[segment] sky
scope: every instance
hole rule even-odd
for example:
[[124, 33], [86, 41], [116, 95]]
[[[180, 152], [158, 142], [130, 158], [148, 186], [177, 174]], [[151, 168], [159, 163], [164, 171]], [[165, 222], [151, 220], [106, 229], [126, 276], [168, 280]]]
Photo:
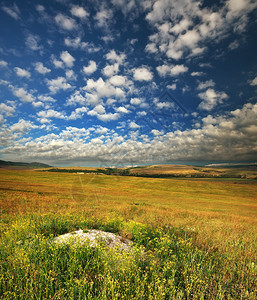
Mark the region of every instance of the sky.
[[257, 2], [250, 0], [205, 1], [183, 0], [97, 0], [77, 1], [55, 0], [33, 0], [11, 1], [0, 1], [0, 159], [5, 160], [33, 162], [37, 161], [59, 166], [71, 165], [92, 166], [123, 166], [151, 164], [217, 162], [252, 162], [257, 160]]

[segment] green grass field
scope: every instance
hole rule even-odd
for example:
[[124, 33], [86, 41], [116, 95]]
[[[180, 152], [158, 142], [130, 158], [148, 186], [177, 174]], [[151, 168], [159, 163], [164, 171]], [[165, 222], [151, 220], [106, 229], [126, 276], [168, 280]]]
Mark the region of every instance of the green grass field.
[[[257, 299], [257, 181], [244, 179], [209, 179], [171, 178], [167, 179], [85, 174], [52, 173], [29, 170], [8, 170], [0, 169], [0, 209], [1, 217], [0, 228], [1, 232], [0, 253], [0, 299], [239, 299]], [[62, 246], [52, 243], [53, 237], [79, 229], [86, 229], [95, 228], [116, 233], [133, 241], [136, 249], [128, 253], [107, 250], [103, 245], [93, 249], [88, 246]]]

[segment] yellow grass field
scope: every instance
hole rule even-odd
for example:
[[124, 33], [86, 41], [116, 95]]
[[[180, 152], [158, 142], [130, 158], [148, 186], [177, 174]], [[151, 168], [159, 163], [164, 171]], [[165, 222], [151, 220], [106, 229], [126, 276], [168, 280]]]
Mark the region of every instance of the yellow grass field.
[[[26, 235], [30, 236], [36, 229], [39, 223], [50, 222], [57, 224], [66, 220], [64, 232], [80, 228], [87, 221], [87, 228], [91, 227], [98, 228], [103, 226], [117, 232], [123, 236], [137, 240], [130, 224], [140, 224], [149, 228], [154, 232], [158, 231], [169, 232], [189, 243], [190, 251], [202, 251], [206, 257], [222, 257], [222, 264], [214, 275], [209, 271], [211, 283], [215, 279], [218, 283], [205, 284], [207, 289], [194, 291], [195, 287], [191, 285], [189, 291], [184, 279], [175, 284], [173, 292], [167, 290], [159, 299], [226, 299], [252, 299], [256, 296], [257, 252], [257, 181], [242, 179], [209, 179], [173, 178], [168, 179], [121, 176], [86, 174], [52, 173], [33, 170], [10, 170], [0, 169], [0, 189], [1, 235], [7, 239], [11, 239], [10, 235], [16, 227], [15, 239], [26, 239]], [[18, 299], [22, 292], [27, 298], [33, 291], [27, 292], [20, 287], [19, 291], [12, 291], [9, 296], [10, 285], [1, 284], [3, 299]], [[41, 291], [43, 298], [57, 299], [56, 295], [60, 293], [69, 298], [70, 294], [61, 293], [60, 288], [64, 281], [60, 281], [60, 285], [51, 291], [46, 292], [46, 287]], [[117, 298], [109, 296], [105, 299], [149, 299], [137, 296], [136, 292], [129, 292], [125, 295], [119, 294]], [[62, 232], [57, 225], [51, 229], [47, 229], [49, 234], [55, 236]], [[196, 271], [191, 270], [188, 276], [198, 276]], [[10, 250], [8, 257], [17, 255]], [[147, 249], [148, 245], [142, 238], [142, 243]], [[233, 294], [233, 290], [240, 294], [238, 298]], [[156, 300], [161, 295], [156, 292]], [[113, 229], [114, 223], [120, 224]], [[39, 234], [45, 234], [42, 228]], [[208, 263], [215, 266], [214, 261]], [[179, 290], [183, 291], [180, 298]], [[20, 229], [23, 225], [27, 229]], [[3, 282], [8, 279], [2, 277]], [[91, 299], [98, 299], [95, 295]], [[157, 253], [151, 248], [152, 253]], [[6, 270], [6, 265], [2, 270]], [[211, 290], [207, 291], [211, 285]]]

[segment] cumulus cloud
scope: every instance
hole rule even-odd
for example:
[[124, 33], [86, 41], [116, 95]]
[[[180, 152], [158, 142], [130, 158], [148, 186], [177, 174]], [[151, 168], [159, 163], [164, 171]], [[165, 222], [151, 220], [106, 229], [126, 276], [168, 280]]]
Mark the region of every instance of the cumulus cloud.
[[19, 77], [23, 77], [30, 78], [31, 76], [30, 72], [24, 69], [17, 67], [15, 67], [14, 70]]
[[224, 92], [217, 92], [213, 89], [210, 88], [206, 91], [198, 94], [198, 95], [203, 101], [199, 104], [198, 108], [201, 110], [205, 110], [209, 111], [213, 109], [216, 105], [222, 103], [223, 101], [224, 100], [228, 98], [228, 95]]
[[63, 61], [66, 66], [70, 68], [73, 67], [75, 59], [68, 51], [63, 51], [60, 56], [61, 60]]
[[137, 124], [133, 121], [132, 120], [129, 124], [129, 128], [132, 129], [136, 129], [140, 128], [140, 125]]
[[177, 86], [177, 84], [175, 83], [172, 84], [167, 86], [168, 89], [176, 90]]
[[27, 92], [24, 88], [20, 88], [12, 87], [12, 91], [14, 95], [20, 99], [21, 101], [27, 103], [32, 102], [36, 99], [35, 98], [31, 93]]
[[209, 81], [201, 82], [199, 83], [197, 88], [198, 90], [202, 90], [210, 87], [214, 87], [215, 86], [215, 82], [212, 80], [207, 80]]
[[71, 14], [74, 16], [79, 17], [77, 18], [83, 19], [87, 18], [89, 15], [89, 13], [82, 7], [75, 5], [73, 6], [72, 6], [71, 10]]
[[192, 71], [191, 76], [196, 77], [202, 76], [206, 74], [203, 72], [193, 72]]
[[72, 80], [76, 80], [77, 79], [77, 75], [75, 74], [73, 70], [66, 70], [65, 73], [67, 79]]
[[74, 19], [71, 18], [60, 13], [58, 13], [55, 18], [55, 21], [59, 27], [65, 30], [71, 31], [77, 28], [77, 25]]
[[109, 77], [114, 75], [118, 73], [119, 69], [119, 65], [120, 64], [116, 63], [112, 65], [108, 65], [105, 67], [104, 68], [102, 72], [106, 77]]
[[103, 6], [101, 6], [100, 10], [97, 12], [94, 18], [98, 27], [107, 28], [108, 28], [109, 24], [111, 21], [113, 17], [113, 11], [111, 9], [107, 9]]
[[52, 109], [48, 109], [50, 110], [41, 111], [37, 113], [38, 117], [49, 119], [50, 118], [65, 119], [66, 117], [67, 116], [63, 113], [56, 111]]
[[45, 68], [42, 62], [36, 62], [35, 65], [35, 70], [39, 73], [44, 75], [50, 72], [52, 71], [46, 67]]
[[[146, 51], [150, 53], [163, 53], [169, 58], [176, 60], [180, 59], [186, 55], [193, 56], [197, 56], [201, 55], [208, 50], [207, 46], [210, 39], [216, 42], [226, 38], [228, 32], [234, 31], [240, 34], [244, 31], [249, 21], [248, 15], [257, 7], [256, 2], [249, 0], [231, 0], [224, 2], [220, 8], [213, 6], [201, 6], [199, 1], [184, 1], [177, 0], [173, 1], [161, 0], [157, 0], [153, 4], [145, 19], [156, 28], [156, 33], [149, 36], [149, 42], [146, 47]], [[230, 49], [238, 47], [238, 43], [230, 44]]]
[[113, 50], [109, 51], [106, 55], [106, 59], [112, 62], [120, 64], [124, 63], [124, 62], [126, 58], [126, 54], [124, 53], [117, 54], [115, 50]]
[[120, 107], [119, 107], [115, 110], [119, 113], [128, 114], [130, 111], [126, 108], [122, 106]]
[[79, 107], [81, 108], [76, 108], [75, 111], [73, 111], [69, 117], [70, 120], [74, 120], [82, 118], [84, 114], [88, 111], [88, 108], [86, 107]]
[[67, 81], [65, 77], [57, 77], [59, 78], [48, 80], [47, 78], [46, 82], [49, 89], [52, 94], [54, 94], [58, 92], [60, 90], [64, 90], [71, 89], [72, 87]]
[[143, 103], [144, 101], [144, 99], [140, 98], [131, 98], [130, 103], [133, 105], [139, 105]]
[[20, 119], [18, 122], [10, 126], [10, 130], [14, 132], [23, 133], [25, 133], [31, 130], [32, 129], [34, 129], [38, 127], [39, 126], [34, 125], [31, 121], [27, 121], [23, 119]]
[[179, 75], [180, 74], [184, 73], [188, 71], [188, 67], [187, 67], [183, 65], [164, 65], [166, 64], [159, 66], [156, 68], [160, 76], [165, 77], [166, 75], [175, 76]]
[[14, 116], [13, 115], [15, 111], [15, 106], [11, 106], [7, 105], [4, 103], [0, 103], [0, 109], [1, 113], [5, 114], [8, 117]]
[[252, 80], [250, 81], [250, 85], [255, 86], [257, 85], [257, 76]]
[[65, 45], [72, 48], [77, 49], [85, 50], [90, 53], [98, 52], [100, 49], [100, 47], [95, 46], [94, 43], [90, 42], [83, 42], [80, 37], [73, 38], [66, 37], [64, 40]]
[[83, 72], [88, 75], [92, 74], [93, 73], [97, 70], [97, 66], [95, 61], [91, 60], [90, 59], [88, 66], [86, 67], [85, 65], [83, 68]]
[[29, 34], [28, 35], [26, 38], [25, 43], [28, 48], [33, 51], [41, 50], [42, 48], [43, 47], [39, 45], [40, 39], [37, 35]]
[[94, 116], [98, 118], [100, 120], [106, 122], [116, 120], [120, 117], [119, 113], [106, 113], [104, 106], [102, 104], [98, 104], [90, 111], [88, 113], [89, 116]]
[[[165, 162], [180, 160], [194, 160], [202, 161], [204, 157], [205, 161], [216, 160], [252, 160], [256, 159], [257, 149], [256, 137], [257, 131], [257, 104], [247, 103], [241, 108], [216, 117], [214, 116], [208, 116], [199, 121], [199, 129], [176, 130], [171, 132], [163, 132], [156, 128], [152, 128], [151, 137], [144, 135], [141, 140], [136, 134], [125, 137], [123, 137], [116, 133], [105, 140], [104, 136], [91, 135], [91, 132], [96, 132], [95, 128], [90, 129], [71, 127], [61, 130], [59, 134], [50, 134], [40, 137], [36, 140], [30, 141], [25, 144], [17, 142], [0, 150], [0, 154], [7, 154], [11, 157], [21, 157], [24, 159], [51, 160], [63, 162], [64, 156], [67, 163], [79, 161], [99, 163], [99, 156], [102, 162], [115, 164], [116, 162], [123, 163], [133, 162], [138, 163], [153, 163], [154, 161]], [[35, 126], [23, 120], [14, 126], [12, 130], [29, 130]], [[101, 120], [105, 121], [117, 118], [118, 114], [108, 114], [96, 115]], [[138, 129], [140, 125], [132, 121], [129, 124], [130, 129]], [[99, 128], [98, 134], [106, 134], [106, 130]], [[118, 142], [118, 147], [113, 147], [114, 138]], [[82, 139], [79, 137], [88, 137]]]
[[63, 68], [64, 65], [63, 62], [55, 58], [53, 58], [53, 63], [56, 68]]
[[6, 61], [2, 60], [0, 60], [0, 67], [2, 67], [3, 68], [8, 66], [8, 63]]
[[116, 76], [112, 76], [109, 80], [112, 85], [117, 86], [121, 86], [125, 85], [127, 77], [126, 79], [126, 76], [114, 75]]
[[68, 37], [66, 38], [65, 38], [64, 42], [66, 46], [76, 48], [80, 48], [81, 46], [81, 38], [79, 37], [74, 38], [74, 39]]
[[153, 78], [153, 73], [146, 67], [142, 67], [138, 68], [135, 68], [133, 71], [133, 76], [135, 80], [140, 81], [151, 81]]
[[66, 104], [69, 105], [77, 105], [77, 104], [81, 105], [85, 105], [86, 103], [86, 97], [82, 95], [80, 91], [76, 91], [67, 99]]
[[[90, 97], [88, 93], [88, 101], [92, 103], [96, 100], [99, 101], [99, 99], [107, 97], [111, 97], [120, 98], [124, 97], [124, 91], [119, 87], [113, 86], [110, 82], [106, 81], [106, 83], [101, 77], [97, 80], [89, 79], [88, 78], [86, 86], [83, 89], [92, 95]], [[93, 100], [92, 102], [90, 101]]]

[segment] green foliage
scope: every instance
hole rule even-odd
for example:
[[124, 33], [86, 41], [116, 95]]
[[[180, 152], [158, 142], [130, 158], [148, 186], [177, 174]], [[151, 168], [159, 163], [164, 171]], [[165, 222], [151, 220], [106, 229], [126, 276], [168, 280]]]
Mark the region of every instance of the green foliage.
[[[63, 215], [46, 214], [42, 216], [34, 215], [29, 215], [23, 218], [15, 217], [3, 231], [0, 246], [1, 263], [0, 268], [0, 298], [5, 299], [256, 299], [257, 294], [256, 287], [257, 268], [255, 263], [247, 261], [241, 262], [217, 252], [209, 252], [194, 245], [192, 236], [178, 228], [168, 227], [152, 226], [131, 220], [126, 222], [119, 218], [105, 219], [88, 218], [85, 214], [69, 215]], [[87, 244], [60, 245], [53, 242], [53, 236], [79, 228], [86, 229], [91, 227], [129, 234], [134, 242], [133, 251], [127, 252], [116, 249], [108, 249], [102, 245], [92, 248]]]

